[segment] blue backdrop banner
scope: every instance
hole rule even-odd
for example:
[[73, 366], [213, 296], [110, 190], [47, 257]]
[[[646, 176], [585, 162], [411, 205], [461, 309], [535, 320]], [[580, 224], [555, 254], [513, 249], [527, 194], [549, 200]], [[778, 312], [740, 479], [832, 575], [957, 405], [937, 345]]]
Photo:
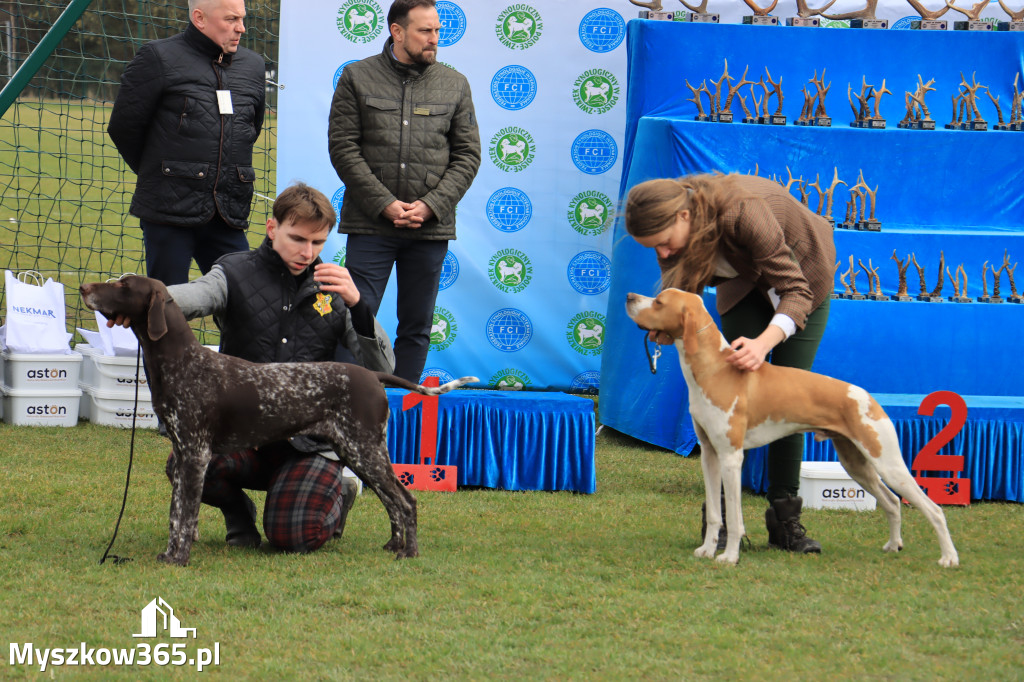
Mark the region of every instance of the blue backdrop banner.
[[[606, 328], [605, 314], [610, 276], [611, 225], [619, 183], [625, 111], [625, 18], [620, 12], [586, 0], [545, 0], [541, 2], [440, 2], [436, 3], [442, 26], [438, 59], [468, 76], [479, 123], [483, 158], [479, 175], [457, 208], [457, 240], [450, 243], [434, 317], [435, 323], [425, 376], [451, 377], [474, 374], [490, 387], [596, 391]], [[385, 22], [390, 0], [312, 0], [282, 3], [278, 189], [300, 179], [323, 190], [339, 207], [345, 190], [329, 160], [327, 145], [328, 114], [335, 85], [345, 64], [379, 53], [389, 33]], [[396, 328], [394, 279], [381, 306], [379, 318], [392, 337]], [[324, 252], [324, 259], [344, 262], [345, 236], [334, 233]]]

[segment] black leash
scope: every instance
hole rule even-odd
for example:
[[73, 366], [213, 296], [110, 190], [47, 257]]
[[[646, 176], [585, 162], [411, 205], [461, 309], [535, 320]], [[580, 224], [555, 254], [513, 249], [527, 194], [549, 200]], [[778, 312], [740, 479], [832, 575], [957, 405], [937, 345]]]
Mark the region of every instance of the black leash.
[[657, 362], [662, 354], [661, 346], [656, 344], [655, 350], [652, 356], [649, 347], [649, 332], [644, 331], [644, 347], [651, 373], [656, 375], [657, 369]]
[[129, 460], [124, 493], [121, 507], [112, 537], [99, 563], [101, 566], [109, 557], [116, 566], [132, 561], [132, 558], [109, 554], [118, 534], [120, 524], [125, 510], [133, 461], [136, 426], [136, 420], [138, 409], [139, 383], [139, 374], [141, 367], [141, 343], [137, 352], [137, 362], [135, 380], [135, 388], [134, 405], [132, 419]]

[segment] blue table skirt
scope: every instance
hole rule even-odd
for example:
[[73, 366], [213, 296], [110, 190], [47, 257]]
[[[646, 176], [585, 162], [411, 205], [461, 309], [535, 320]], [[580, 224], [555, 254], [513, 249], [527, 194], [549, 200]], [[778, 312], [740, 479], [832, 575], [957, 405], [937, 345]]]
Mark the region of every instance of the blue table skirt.
[[[958, 474], [938, 472], [936, 475], [971, 479], [971, 499], [992, 499], [1024, 502], [1024, 397], [963, 396], [968, 406], [967, 421], [962, 430], [938, 454], [964, 456], [964, 471]], [[924, 396], [904, 394], [875, 394], [876, 398], [893, 421], [898, 434], [904, 459], [909, 467], [916, 455], [948, 422], [950, 410], [940, 406], [932, 417], [918, 415], [917, 410]], [[760, 493], [767, 489], [766, 448], [759, 448], [748, 453], [744, 463], [742, 479], [743, 485]], [[805, 434], [805, 461], [837, 461], [837, 456], [831, 441], [816, 442], [811, 434]]]
[[[596, 489], [595, 457], [595, 413], [593, 400], [561, 393], [471, 390], [460, 390], [439, 397], [436, 464], [458, 466], [458, 484], [510, 490], [565, 490], [592, 494]], [[391, 412], [387, 429], [389, 452], [394, 463], [418, 464], [421, 427], [421, 407], [402, 410], [402, 399], [408, 392], [398, 389], [386, 389]]]

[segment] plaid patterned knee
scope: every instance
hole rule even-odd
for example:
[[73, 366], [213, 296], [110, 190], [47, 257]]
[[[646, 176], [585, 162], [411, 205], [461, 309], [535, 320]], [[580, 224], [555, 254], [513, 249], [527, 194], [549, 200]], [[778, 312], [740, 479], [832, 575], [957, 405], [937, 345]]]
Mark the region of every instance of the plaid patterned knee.
[[308, 552], [316, 550], [331, 538], [341, 519], [342, 501], [343, 465], [312, 453], [312, 455], [294, 457], [280, 467], [273, 476], [268, 490], [263, 519], [265, 536], [272, 545], [282, 550], [296, 552]]

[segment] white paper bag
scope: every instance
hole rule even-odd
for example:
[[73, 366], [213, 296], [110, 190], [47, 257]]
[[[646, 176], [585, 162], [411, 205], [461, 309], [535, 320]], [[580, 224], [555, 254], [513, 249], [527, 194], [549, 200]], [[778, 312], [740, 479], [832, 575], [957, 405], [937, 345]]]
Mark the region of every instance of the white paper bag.
[[100, 311], [95, 311], [103, 355], [111, 356], [127, 356], [136, 357], [138, 350], [138, 341], [132, 330], [119, 325], [107, 327], [107, 319]]
[[63, 285], [50, 278], [40, 285], [25, 280], [34, 279], [38, 284], [42, 278], [38, 273], [24, 272], [16, 276], [10, 270], [5, 270], [6, 310], [6, 348], [13, 353], [71, 353], [69, 342], [72, 336], [66, 330], [66, 312]]

